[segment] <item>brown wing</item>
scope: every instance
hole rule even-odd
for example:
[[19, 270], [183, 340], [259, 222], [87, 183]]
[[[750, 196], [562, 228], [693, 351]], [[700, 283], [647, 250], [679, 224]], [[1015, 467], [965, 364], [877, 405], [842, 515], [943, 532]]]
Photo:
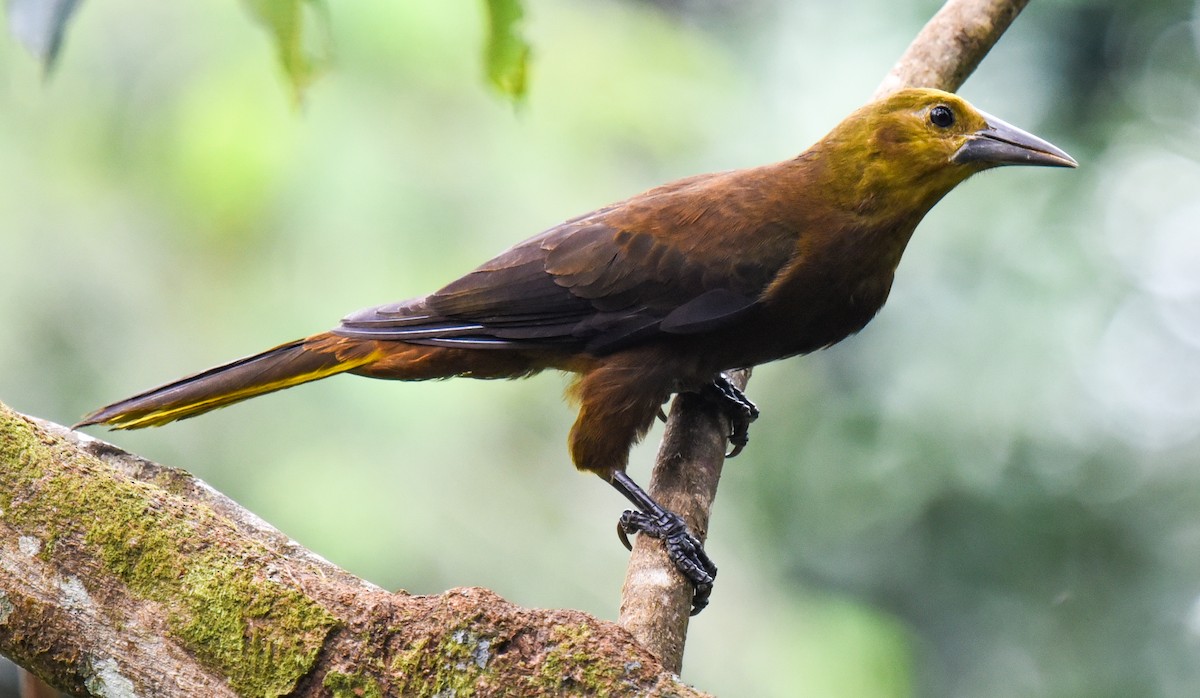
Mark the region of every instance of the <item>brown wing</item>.
[[[517, 245], [428, 297], [363, 310], [346, 318], [335, 333], [454, 346], [497, 347], [552, 345], [602, 354], [657, 336], [700, 333], [723, 327], [750, 310], [795, 249], [795, 237], [774, 221], [757, 220], [747, 212], [746, 190], [727, 186], [734, 173], [695, 177], [658, 188], [627, 201], [566, 222]], [[742, 192], [743, 197], [712, 198], [712, 191]]]

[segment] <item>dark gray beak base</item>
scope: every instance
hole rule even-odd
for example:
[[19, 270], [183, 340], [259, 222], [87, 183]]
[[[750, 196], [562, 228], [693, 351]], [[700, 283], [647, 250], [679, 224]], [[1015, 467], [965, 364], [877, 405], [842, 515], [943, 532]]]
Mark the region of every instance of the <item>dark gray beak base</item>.
[[1020, 165], [1077, 168], [1077, 162], [1063, 150], [1040, 138], [987, 114], [983, 114], [987, 123], [986, 127], [970, 135], [967, 140], [950, 159], [958, 164], [977, 163], [987, 166]]

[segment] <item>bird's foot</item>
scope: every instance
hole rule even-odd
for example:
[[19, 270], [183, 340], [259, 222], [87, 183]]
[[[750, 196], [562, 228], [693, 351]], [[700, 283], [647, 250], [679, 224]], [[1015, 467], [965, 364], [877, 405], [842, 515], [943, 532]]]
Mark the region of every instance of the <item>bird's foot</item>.
[[618, 535], [627, 548], [631, 548], [628, 538], [628, 534], [642, 534], [662, 540], [669, 558], [683, 576], [693, 585], [694, 591], [690, 615], [696, 615], [707, 606], [717, 571], [716, 566], [707, 555], [700, 540], [690, 531], [681, 517], [661, 506], [621, 470], [613, 474], [611, 484], [639, 509], [626, 511], [621, 516], [618, 527]]
[[716, 375], [713, 380], [702, 389], [701, 394], [715, 403], [724, 413], [730, 423], [729, 441], [732, 447], [726, 458], [736, 457], [744, 448], [748, 442], [750, 424], [758, 418], [760, 413], [755, 404], [749, 400], [741, 390], [733, 384], [728, 374], [723, 372]]
[[716, 573], [716, 566], [707, 555], [698, 539], [693, 535], [679, 516], [665, 510], [659, 516], [649, 515], [639, 511], [627, 510], [621, 516], [618, 529], [622, 541], [629, 547], [628, 534], [642, 534], [662, 540], [668, 555], [679, 571], [694, 585], [691, 615], [696, 615], [708, 605]]

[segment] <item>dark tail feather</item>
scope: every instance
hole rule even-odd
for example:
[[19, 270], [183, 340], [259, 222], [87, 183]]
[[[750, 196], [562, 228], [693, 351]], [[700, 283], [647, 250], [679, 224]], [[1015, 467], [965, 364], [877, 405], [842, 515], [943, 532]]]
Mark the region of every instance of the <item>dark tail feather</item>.
[[358, 368], [375, 361], [382, 354], [376, 342], [344, 338], [325, 333], [278, 346], [256, 355], [240, 359], [173, 382], [109, 405], [87, 415], [75, 427], [104, 424], [116, 429], [134, 429], [165, 424], [169, 422], [190, 417], [246, 399]]

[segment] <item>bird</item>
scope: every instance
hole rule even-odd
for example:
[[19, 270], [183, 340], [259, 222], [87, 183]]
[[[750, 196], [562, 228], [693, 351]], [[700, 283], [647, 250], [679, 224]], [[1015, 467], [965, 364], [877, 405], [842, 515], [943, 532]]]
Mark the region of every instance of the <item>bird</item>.
[[621, 516], [619, 529], [661, 539], [677, 569], [693, 584], [692, 615], [707, 606], [717, 568], [679, 516], [661, 506], [625, 472], [631, 447], [643, 438], [671, 395], [690, 391], [711, 398], [729, 417], [730, 457], [741, 451], [759, 409], [729, 380], [728, 372], [828, 348], [862, 329], [885, 304], [904, 250], [919, 222], [940, 199], [971, 175], [997, 166], [1077, 167], [1076, 161], [1059, 147], [975, 108], [957, 94], [910, 87], [857, 109], [800, 155], [772, 164], [682, 178], [563, 222], [515, 245], [430, 294], [352, 312], [335, 327], [177, 380], [90, 412], [75, 427], [101, 424], [117, 429], [136, 429], [188, 418], [256, 396], [342, 373], [408, 382], [461, 376], [480, 379], [523, 378], [549, 369], [574, 374], [566, 395], [579, 409], [567, 441], [575, 467], [601, 476], [636, 507]]

